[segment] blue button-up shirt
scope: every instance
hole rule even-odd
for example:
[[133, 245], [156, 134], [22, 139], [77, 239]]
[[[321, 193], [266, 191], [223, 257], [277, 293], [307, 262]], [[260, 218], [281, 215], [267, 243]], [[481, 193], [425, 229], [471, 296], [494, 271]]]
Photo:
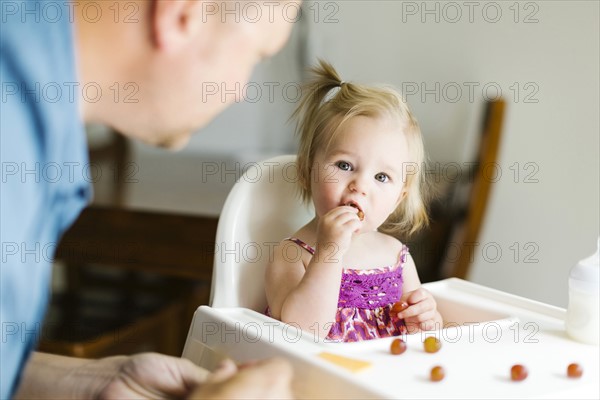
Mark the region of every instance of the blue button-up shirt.
[[77, 81], [74, 51], [72, 13], [67, 2], [41, 1], [1, 1], [0, 70], [1, 84], [0, 115], [1, 143], [1, 181], [0, 202], [1, 230], [0, 311], [1, 328], [0, 357], [0, 398], [4, 399], [12, 397], [27, 358], [42, 334], [41, 327], [49, 297], [52, 258], [61, 235], [75, 219], [89, 200], [91, 194], [90, 175], [83, 124], [80, 117], [78, 103], [82, 88]]

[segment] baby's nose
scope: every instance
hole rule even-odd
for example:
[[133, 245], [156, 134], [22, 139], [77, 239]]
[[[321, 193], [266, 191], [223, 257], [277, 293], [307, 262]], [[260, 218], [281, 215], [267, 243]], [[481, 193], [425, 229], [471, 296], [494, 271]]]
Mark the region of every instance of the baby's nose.
[[359, 178], [356, 179], [350, 182], [349, 189], [353, 192], [359, 193], [364, 195], [365, 193], [366, 195], [366, 185], [364, 181]]

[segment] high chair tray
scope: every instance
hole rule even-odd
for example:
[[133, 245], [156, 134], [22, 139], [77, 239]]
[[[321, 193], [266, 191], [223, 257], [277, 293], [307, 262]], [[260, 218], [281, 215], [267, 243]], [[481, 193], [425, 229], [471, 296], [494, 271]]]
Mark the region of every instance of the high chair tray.
[[[328, 343], [317, 338], [314, 332], [303, 331], [251, 310], [242, 308], [211, 308], [204, 305], [196, 310], [182, 356], [211, 369], [220, 358], [229, 357], [239, 362], [275, 356], [287, 358], [294, 366], [294, 391], [298, 398], [585, 398], [600, 398], [599, 368], [600, 362], [599, 347], [579, 343], [568, 338], [564, 328], [565, 310], [458, 279], [452, 278], [424, 285], [434, 296], [445, 322], [444, 329], [403, 336], [408, 347], [405, 353], [396, 356], [390, 353], [391, 338], [351, 343]], [[529, 370], [528, 378], [519, 382], [510, 381], [510, 367], [515, 364], [522, 364]], [[426, 336], [437, 336], [443, 345], [437, 353], [425, 353], [422, 342]], [[429, 381], [430, 368], [437, 365], [444, 367], [446, 377], [440, 382]], [[574, 362], [580, 364], [584, 372], [580, 379], [567, 378], [567, 366]], [[331, 355], [343, 356], [342, 361], [331, 360]]]

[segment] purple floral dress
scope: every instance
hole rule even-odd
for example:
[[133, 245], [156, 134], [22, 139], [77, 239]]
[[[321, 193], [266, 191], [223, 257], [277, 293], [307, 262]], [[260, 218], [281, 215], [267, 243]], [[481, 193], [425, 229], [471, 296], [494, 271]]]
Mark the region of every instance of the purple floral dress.
[[[408, 254], [408, 248], [404, 245], [396, 265], [364, 270], [360, 269], [344, 269], [342, 273], [341, 284], [335, 321], [328, 334], [326, 341], [352, 342], [400, 335], [406, 333], [406, 327], [403, 320], [399, 319], [391, 313], [392, 305], [399, 301], [402, 295], [402, 269]], [[314, 254], [314, 250], [311, 246], [296, 238], [287, 238], [311, 253]]]

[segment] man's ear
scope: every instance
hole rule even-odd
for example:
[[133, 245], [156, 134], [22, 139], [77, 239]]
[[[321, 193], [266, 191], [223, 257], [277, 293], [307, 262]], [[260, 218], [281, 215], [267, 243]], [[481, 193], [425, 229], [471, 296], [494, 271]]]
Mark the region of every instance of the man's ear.
[[177, 50], [186, 44], [195, 34], [202, 23], [202, 8], [205, 1], [197, 0], [154, 0], [152, 12], [152, 35], [154, 45], [160, 50], [168, 52], [172, 52]]

